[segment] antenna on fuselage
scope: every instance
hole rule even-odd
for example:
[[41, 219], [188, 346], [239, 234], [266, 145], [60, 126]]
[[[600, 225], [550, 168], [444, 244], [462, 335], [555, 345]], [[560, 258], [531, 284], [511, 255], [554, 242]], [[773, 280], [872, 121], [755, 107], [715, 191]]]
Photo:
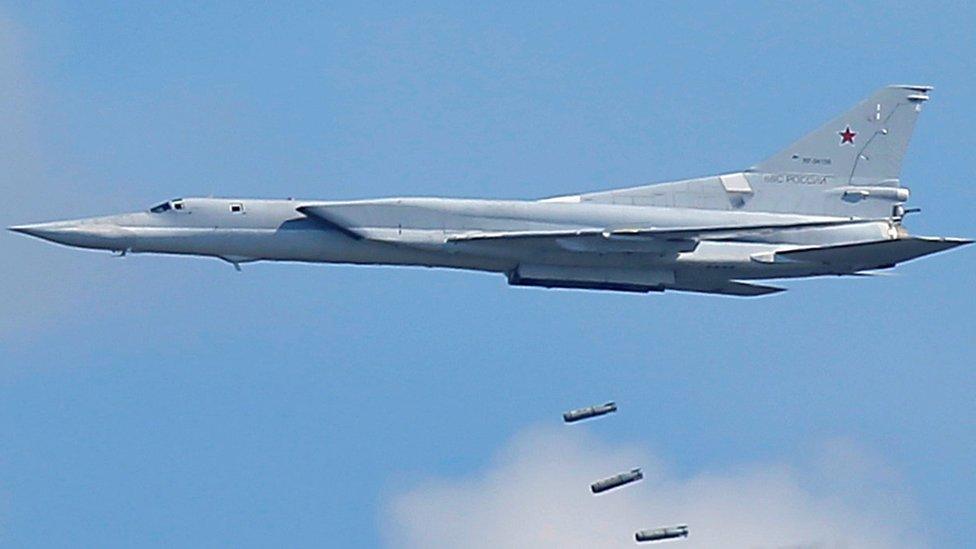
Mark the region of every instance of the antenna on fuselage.
[[242, 269], [239, 261], [237, 261], [224, 257], [218, 256], [218, 258], [233, 265], [236, 271], [241, 272], [242, 272]]

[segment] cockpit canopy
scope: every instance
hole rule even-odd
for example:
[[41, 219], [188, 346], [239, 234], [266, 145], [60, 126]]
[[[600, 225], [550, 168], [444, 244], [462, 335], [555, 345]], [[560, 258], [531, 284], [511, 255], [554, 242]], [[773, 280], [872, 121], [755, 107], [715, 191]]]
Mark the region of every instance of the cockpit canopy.
[[183, 210], [185, 205], [185, 204], [182, 198], [178, 198], [157, 205], [152, 207], [149, 211], [152, 213], [162, 213], [171, 210]]

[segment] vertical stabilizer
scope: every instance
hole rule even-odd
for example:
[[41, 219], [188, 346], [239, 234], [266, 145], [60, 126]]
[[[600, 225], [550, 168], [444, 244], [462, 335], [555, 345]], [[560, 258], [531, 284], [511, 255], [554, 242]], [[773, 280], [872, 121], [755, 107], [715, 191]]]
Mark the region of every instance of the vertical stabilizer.
[[550, 200], [564, 202], [590, 202], [679, 208], [820, 215], [864, 218], [901, 217], [910, 194], [900, 181], [901, 166], [915, 123], [932, 87], [923, 85], [892, 85], [881, 89], [849, 110], [774, 155], [743, 172], [556, 198]]
[[828, 176], [834, 186], [849, 185], [866, 185], [897, 186], [903, 158], [918, 115], [932, 87], [923, 85], [893, 85], [881, 89], [848, 111], [779, 152], [751, 168], [751, 172], [772, 173], [815, 174]]

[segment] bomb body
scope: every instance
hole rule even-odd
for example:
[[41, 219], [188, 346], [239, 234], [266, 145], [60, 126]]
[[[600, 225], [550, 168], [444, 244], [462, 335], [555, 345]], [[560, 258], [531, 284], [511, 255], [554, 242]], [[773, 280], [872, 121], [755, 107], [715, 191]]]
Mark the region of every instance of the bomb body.
[[689, 533], [687, 525], [677, 525], [679, 526], [642, 530], [635, 533], [635, 538], [637, 542], [646, 542], [657, 541], [682, 537], [687, 537]]
[[586, 419], [605, 415], [617, 411], [617, 405], [613, 402], [609, 402], [605, 404], [593, 406], [572, 410], [564, 413], [563, 418], [566, 423], [572, 423]]
[[596, 494], [634, 482], [643, 479], [643, 474], [639, 468], [635, 468], [630, 471], [626, 472], [594, 482], [591, 486], [591, 491]]

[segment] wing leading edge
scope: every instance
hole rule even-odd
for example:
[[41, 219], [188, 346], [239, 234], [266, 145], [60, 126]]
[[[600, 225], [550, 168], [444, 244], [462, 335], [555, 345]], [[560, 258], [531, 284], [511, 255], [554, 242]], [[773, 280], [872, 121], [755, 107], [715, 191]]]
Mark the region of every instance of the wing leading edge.
[[295, 209], [310, 218], [316, 220], [320, 223], [329, 228], [337, 231], [347, 236], [356, 240], [361, 240], [367, 238], [364, 234], [349, 228], [345, 224], [329, 215], [327, 208], [312, 206], [301, 206]]
[[547, 230], [537, 231], [519, 231], [485, 232], [475, 231], [446, 237], [447, 242], [467, 242], [489, 240], [499, 241], [504, 240], [537, 239], [556, 238], [564, 239], [575, 237], [601, 236], [606, 239], [639, 238], [670, 240], [680, 240], [684, 239], [697, 240], [719, 236], [732, 236], [738, 233], [746, 233], [766, 230], [815, 228], [873, 221], [867, 220], [834, 219], [834, 220], [793, 223], [711, 226], [699, 227], [683, 227], [663, 228], [659, 227], [602, 229]]
[[434, 238], [429, 234], [423, 237], [407, 237], [404, 233], [416, 232], [352, 226], [327, 206], [307, 205], [298, 207], [297, 211], [319, 222], [324, 226], [357, 240], [370, 240], [403, 244], [420, 243], [428, 245], [437, 241], [447, 244], [469, 244], [484, 243], [490, 245], [523, 242], [532, 242], [568, 251], [610, 253], [621, 251], [640, 251], [648, 245], [656, 251], [663, 244], [678, 251], [689, 251], [694, 249], [698, 241], [707, 239], [732, 240], [758, 232], [773, 230], [817, 228], [873, 221], [868, 219], [833, 218], [798, 222], [680, 227], [620, 227], [614, 228], [586, 227], [566, 229], [491, 231], [474, 230], [450, 233]]

